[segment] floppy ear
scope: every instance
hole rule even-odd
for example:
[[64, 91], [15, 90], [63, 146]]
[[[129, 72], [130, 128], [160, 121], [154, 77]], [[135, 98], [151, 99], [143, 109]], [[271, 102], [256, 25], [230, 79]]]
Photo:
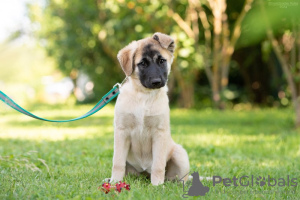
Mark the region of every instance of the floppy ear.
[[117, 57], [121, 66], [121, 67], [126, 75], [126, 76], [130, 76], [133, 72], [134, 62], [133, 64], [134, 58], [133, 58], [137, 48], [137, 43], [138, 42], [134, 41], [130, 43], [130, 44], [119, 51]]
[[175, 48], [175, 44], [173, 38], [172, 38], [169, 36], [165, 34], [157, 32], [157, 33], [154, 34], [152, 38], [160, 43], [160, 45], [164, 48], [168, 50], [172, 53], [173, 53]]

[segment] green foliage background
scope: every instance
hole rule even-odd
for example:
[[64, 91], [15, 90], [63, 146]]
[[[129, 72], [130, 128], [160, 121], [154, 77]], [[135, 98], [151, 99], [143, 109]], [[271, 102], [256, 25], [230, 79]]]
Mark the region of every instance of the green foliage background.
[[[204, 30], [199, 20], [199, 41], [189, 38], [172, 17], [169, 10], [172, 10], [184, 19], [188, 16], [187, 9], [189, 1], [185, 0], [175, 1], [160, 1], [156, 0], [150, 1], [140, 0], [136, 1], [122, 0], [101, 1], [93, 0], [82, 1], [78, 0], [67, 1], [63, 0], [47, 0], [44, 5], [38, 4], [30, 4], [29, 7], [31, 20], [40, 27], [36, 33], [41, 45], [46, 48], [49, 55], [55, 59], [60, 70], [67, 75], [76, 70], [87, 73], [95, 84], [94, 92], [97, 99], [117, 82], [122, 81], [125, 76], [122, 71], [116, 58], [117, 52], [132, 41], [150, 36], [155, 32], [162, 32], [172, 35], [176, 40], [177, 47], [176, 56], [173, 67], [180, 73], [184, 81], [194, 86], [196, 106], [203, 105], [211, 105], [211, 94], [209, 84], [203, 68], [205, 63], [211, 63], [214, 58], [204, 59], [203, 55], [205, 51]], [[277, 94], [281, 90], [287, 91], [287, 97], [289, 96], [280, 67], [270, 45], [266, 40], [266, 34], [265, 23], [259, 7], [259, 1], [255, 0], [251, 9], [242, 24], [242, 33], [230, 64], [229, 83], [228, 88], [224, 94], [224, 98], [232, 103], [243, 102], [248, 102], [272, 106], [281, 104]], [[290, 7], [283, 9], [277, 6], [270, 6], [269, 2], [265, 2], [268, 14], [273, 28], [278, 36], [290, 29], [294, 19], [299, 17], [298, 7]], [[226, 10], [231, 31], [243, 6], [244, 1], [227, 0], [227, 10]], [[169, 86], [170, 90], [169, 94], [172, 103], [177, 103], [184, 89], [179, 85], [176, 77], [173, 72], [170, 76]], [[206, 1], [201, 1], [208, 17], [209, 23], [213, 25], [213, 16]], [[261, 87], [255, 90], [252, 86], [256, 81]]]

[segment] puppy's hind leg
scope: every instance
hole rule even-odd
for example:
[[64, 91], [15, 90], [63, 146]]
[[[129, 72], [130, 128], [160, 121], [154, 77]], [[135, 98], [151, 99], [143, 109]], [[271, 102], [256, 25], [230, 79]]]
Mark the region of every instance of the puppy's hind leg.
[[190, 168], [188, 155], [186, 151], [181, 145], [175, 144], [170, 160], [167, 162], [166, 171], [166, 179], [169, 180], [173, 180], [177, 179], [178, 180], [182, 178], [185, 182], [187, 181], [189, 176], [187, 175], [189, 172], [189, 168]]
[[125, 173], [126, 177], [128, 174], [132, 174], [138, 176], [141, 174], [131, 165], [127, 162], [126, 163], [126, 169]]

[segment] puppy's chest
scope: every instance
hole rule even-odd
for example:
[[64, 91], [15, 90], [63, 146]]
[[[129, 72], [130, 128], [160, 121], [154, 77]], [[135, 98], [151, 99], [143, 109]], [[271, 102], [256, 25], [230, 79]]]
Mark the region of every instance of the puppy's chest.
[[151, 172], [152, 159], [152, 148], [153, 138], [155, 138], [158, 133], [158, 127], [162, 126], [161, 120], [161, 116], [145, 116], [142, 118], [135, 117], [134, 120], [137, 120], [134, 122], [135, 126], [127, 133], [130, 134], [130, 148], [129, 153], [127, 159], [128, 162], [136, 168], [139, 172], [146, 171]]
[[129, 130], [131, 134], [131, 136], [138, 137], [143, 137], [145, 138], [149, 136], [152, 136], [155, 131], [159, 129], [163, 129], [165, 122], [164, 124], [163, 116], [158, 116], [160, 115], [154, 116], [145, 116], [129, 114], [124, 114], [121, 120], [121, 126], [125, 129]]

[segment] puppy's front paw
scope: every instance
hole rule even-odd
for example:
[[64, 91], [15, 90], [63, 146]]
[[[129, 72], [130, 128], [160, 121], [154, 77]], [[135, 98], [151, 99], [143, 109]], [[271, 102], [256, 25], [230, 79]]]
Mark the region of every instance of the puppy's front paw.
[[116, 182], [120, 182], [118, 180], [111, 178], [106, 178], [101, 181], [103, 182], [113, 184], [118, 183]]
[[160, 177], [151, 177], [151, 183], [152, 185], [157, 186], [164, 183], [164, 177], [158, 178]]
[[164, 183], [165, 175], [164, 177], [165, 171], [163, 170], [152, 170], [151, 175], [151, 184], [155, 186], [159, 185]]
[[110, 183], [110, 178], [106, 178], [101, 181], [105, 183]]
[[156, 181], [151, 181], [151, 184], [155, 186], [156, 186], [160, 185], [164, 183], [164, 181], [158, 181], [154, 180]]
[[112, 184], [118, 183], [119, 181], [123, 181], [121, 180], [116, 179], [112, 177], [109, 179], [109, 183]]

